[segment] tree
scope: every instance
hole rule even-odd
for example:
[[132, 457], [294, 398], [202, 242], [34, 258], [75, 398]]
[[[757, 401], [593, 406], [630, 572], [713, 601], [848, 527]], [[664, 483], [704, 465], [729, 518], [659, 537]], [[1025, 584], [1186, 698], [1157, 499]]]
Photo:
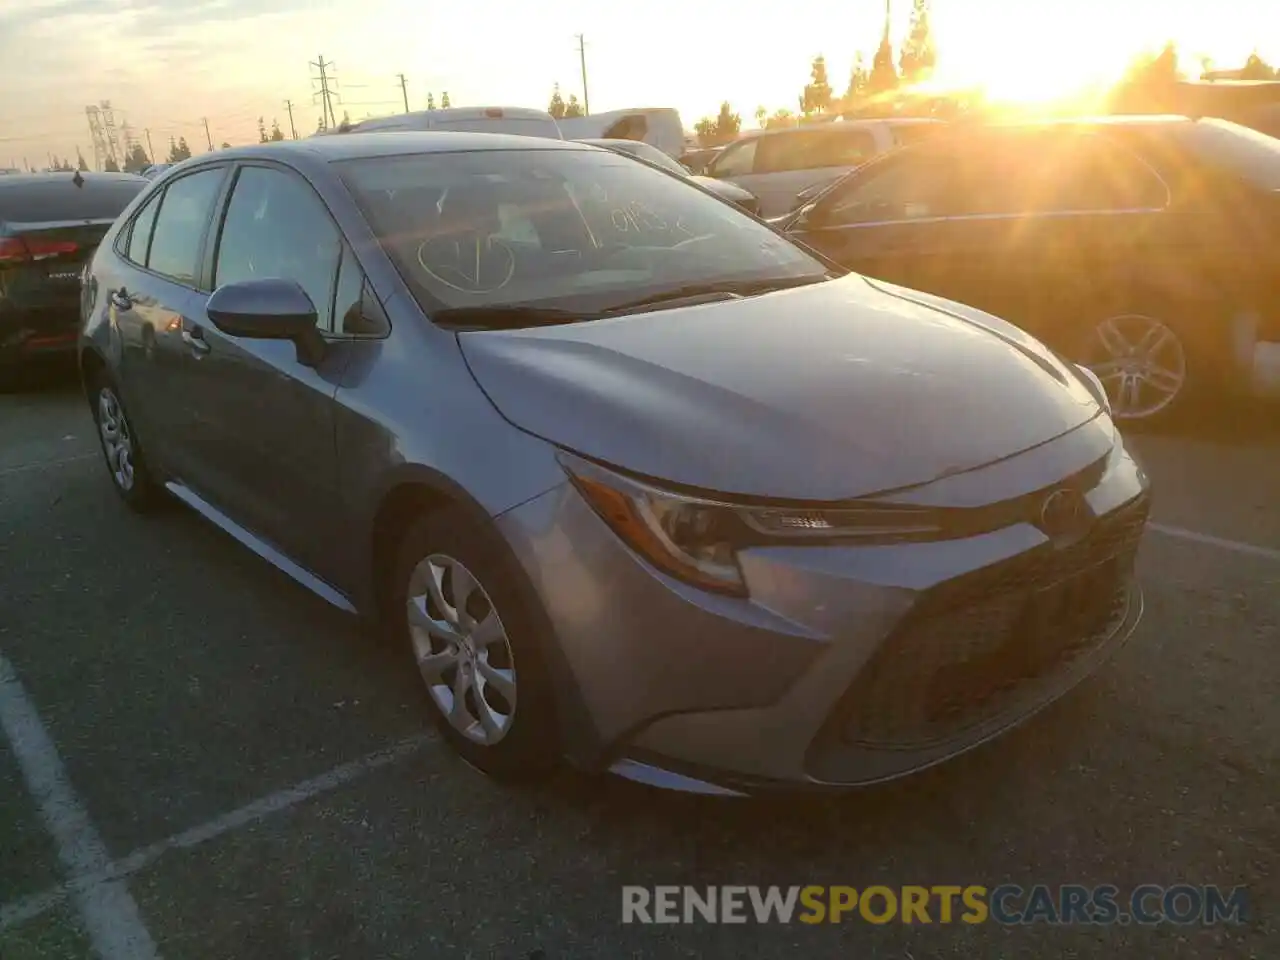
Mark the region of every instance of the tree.
[[695, 131], [701, 143], [708, 145], [726, 142], [735, 138], [740, 131], [741, 125], [741, 119], [740, 115], [733, 113], [729, 101], [723, 101], [716, 119], [704, 117], [695, 124]]
[[269, 140], [263, 117], [259, 117], [257, 123], [257, 127], [259, 135], [259, 143], [267, 143]]
[[755, 109], [754, 116], [758, 126], [762, 129], [764, 128], [768, 117], [768, 111], [762, 104]]
[[796, 126], [795, 115], [787, 109], [783, 108], [777, 111], [765, 121], [763, 125], [765, 129], [784, 129]]
[[555, 83], [552, 96], [548, 108], [548, 113], [554, 118], [558, 120], [564, 118], [566, 114], [566, 105], [561, 94], [559, 83]]
[[427, 110], [435, 110], [435, 100], [433, 92], [428, 92], [427, 99]]
[[894, 61], [893, 49], [887, 24], [879, 47], [873, 59], [872, 67], [868, 78], [867, 92], [873, 95], [885, 93], [896, 89], [899, 84], [899, 77]]
[[813, 61], [811, 67], [811, 82], [804, 87], [801, 99], [801, 109], [804, 114], [824, 113], [829, 110], [832, 98], [832, 89], [829, 85], [824, 55], [818, 55]]
[[914, 0], [908, 33], [900, 53], [899, 64], [903, 81], [911, 84], [926, 79], [933, 71], [936, 65], [936, 51], [931, 30], [929, 0]]
[[564, 116], [567, 118], [584, 117], [585, 113], [575, 94], [570, 94], [565, 110]]
[[88, 165], [79, 149], [77, 147], [77, 168], [79, 171], [88, 172], [89, 168]]
[[104, 171], [114, 173], [121, 172], [120, 166], [114, 157], [108, 157], [104, 164]]
[[138, 173], [150, 166], [151, 161], [141, 144], [135, 142], [129, 149], [123, 166], [124, 172]]
[[184, 137], [181, 137], [175, 142], [172, 137], [170, 141], [171, 145], [169, 154], [167, 160], [170, 163], [176, 163], [191, 157], [191, 152]]
[[279, 142], [285, 140], [285, 136], [279, 124], [277, 119], [273, 118], [272, 128], [269, 138], [271, 142]]
[[851, 107], [868, 94], [870, 83], [870, 75], [866, 67], [863, 53], [859, 51], [856, 55], [854, 65], [851, 72], [849, 83], [843, 98], [846, 107]]
[[1271, 67], [1255, 50], [1247, 60], [1245, 65], [1240, 74], [1241, 80], [1267, 80], [1280, 79], [1280, 71]]
[[1130, 66], [1125, 77], [1125, 84], [1131, 87], [1148, 88], [1166, 86], [1182, 79], [1176, 46], [1171, 42], [1166, 44], [1158, 55], [1143, 54], [1135, 59]]
[[442, 109], [447, 109], [451, 107], [451, 103], [448, 91], [444, 91], [442, 94], [440, 105]]
[[319, 118], [318, 117], [317, 133], [323, 132], [327, 129], [326, 124], [326, 118], [323, 112]]

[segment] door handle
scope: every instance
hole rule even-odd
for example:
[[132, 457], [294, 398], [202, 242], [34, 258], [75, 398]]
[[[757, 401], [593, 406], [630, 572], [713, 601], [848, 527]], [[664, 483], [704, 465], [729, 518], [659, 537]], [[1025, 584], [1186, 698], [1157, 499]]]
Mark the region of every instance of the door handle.
[[120, 289], [111, 291], [109, 297], [110, 303], [119, 310], [126, 311], [132, 309], [134, 305], [132, 299], [125, 288], [121, 287]]
[[181, 335], [183, 340], [191, 349], [195, 353], [201, 355], [207, 354], [210, 349], [210, 345], [204, 338], [198, 327], [193, 329], [184, 329]]

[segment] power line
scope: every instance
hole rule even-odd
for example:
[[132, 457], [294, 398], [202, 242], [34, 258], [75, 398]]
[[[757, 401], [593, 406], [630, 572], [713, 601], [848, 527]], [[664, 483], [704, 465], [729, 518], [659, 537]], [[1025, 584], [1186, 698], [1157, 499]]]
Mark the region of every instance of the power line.
[[583, 94], [583, 109], [585, 115], [589, 115], [589, 102], [587, 78], [587, 70], [585, 56], [585, 41], [584, 34], [580, 33], [577, 36], [580, 59]]
[[337, 124], [332, 104], [332, 97], [329, 84], [330, 78], [327, 71], [335, 69], [335, 64], [331, 61], [327, 64], [322, 55], [318, 55], [318, 61], [308, 63], [319, 70], [319, 80], [320, 88], [319, 95], [321, 99], [323, 116], [326, 125], [336, 128]]
[[396, 76], [398, 76], [402, 92], [402, 95], [405, 114], [410, 112], [407, 90], [407, 82], [405, 74], [401, 73]]

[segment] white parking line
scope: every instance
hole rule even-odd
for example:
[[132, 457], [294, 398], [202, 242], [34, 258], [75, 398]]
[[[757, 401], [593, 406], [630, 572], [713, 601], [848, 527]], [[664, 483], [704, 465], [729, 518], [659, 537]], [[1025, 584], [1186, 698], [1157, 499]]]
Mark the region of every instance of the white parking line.
[[[101, 871], [109, 865], [106, 848], [71, 787], [60, 757], [38, 714], [9, 662], [0, 654], [0, 724], [13, 749], [28, 788], [39, 809], [44, 825], [55, 841], [57, 853], [72, 882]], [[77, 887], [72, 895], [91, 943], [101, 960], [157, 960], [159, 955], [124, 881], [113, 880], [89, 887]]]
[[140, 849], [116, 861], [76, 876], [63, 885], [0, 906], [0, 932], [34, 918], [60, 904], [69, 896], [75, 897], [90, 890], [113, 884], [122, 886], [125, 878], [151, 864], [169, 850], [190, 848], [289, 808], [350, 782], [374, 770], [404, 758], [419, 750], [432, 736], [423, 734], [402, 741], [390, 747], [337, 767], [326, 773], [263, 797], [220, 817]]
[[1229, 551], [1276, 561], [1280, 561], [1280, 549], [1271, 548], [1240, 541], [1236, 541], [1165, 524], [1150, 522], [1148, 528], [1169, 537], [1186, 540]]

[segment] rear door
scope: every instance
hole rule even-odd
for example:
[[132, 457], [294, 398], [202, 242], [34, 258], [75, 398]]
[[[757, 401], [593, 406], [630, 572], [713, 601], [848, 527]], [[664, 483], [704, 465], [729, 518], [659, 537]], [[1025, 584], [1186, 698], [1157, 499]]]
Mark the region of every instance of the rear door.
[[164, 471], [192, 485], [199, 486], [198, 468], [193, 458], [191, 404], [201, 374], [199, 353], [192, 345], [193, 318], [197, 316], [204, 298], [200, 266], [213, 211], [229, 170], [225, 164], [200, 168], [171, 180], [139, 209], [117, 244], [118, 270], [102, 277], [103, 295], [122, 340], [121, 385], [134, 418], [149, 435], [143, 437], [151, 456]]
[[[301, 175], [281, 165], [252, 164], [240, 166], [221, 220], [212, 266], [213, 287], [254, 279], [281, 278], [296, 281], [312, 299], [327, 346], [324, 358], [314, 367], [303, 365], [292, 342], [242, 339], [222, 333], [200, 312], [203, 375], [195, 399], [196, 425], [202, 474], [208, 478], [207, 498], [231, 518], [322, 578], [339, 585], [342, 507], [337, 484], [334, 398], [355, 339], [370, 334], [357, 326], [360, 312], [350, 313], [363, 288], [363, 276], [322, 199]], [[339, 292], [345, 302], [334, 308]]]

